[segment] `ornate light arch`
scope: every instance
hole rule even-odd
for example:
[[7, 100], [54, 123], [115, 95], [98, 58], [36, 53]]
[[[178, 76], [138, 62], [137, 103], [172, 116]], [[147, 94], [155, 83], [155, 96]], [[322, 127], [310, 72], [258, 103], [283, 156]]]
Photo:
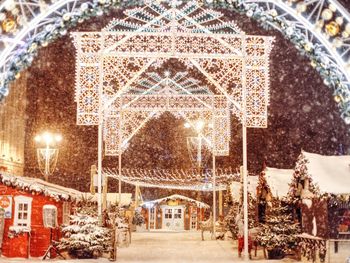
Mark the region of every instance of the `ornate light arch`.
[[[350, 125], [350, 21], [350, 14], [335, 0], [282, 0], [278, 1], [272, 0], [207, 0], [202, 2], [204, 6], [227, 9], [243, 13], [267, 26], [271, 26], [279, 30], [294, 43], [297, 48], [310, 58], [312, 64], [324, 79], [326, 84], [334, 89], [334, 98], [340, 108], [342, 118]], [[19, 77], [19, 72], [30, 65], [39, 48], [46, 45], [53, 40], [67, 33], [67, 29], [91, 17], [101, 15], [113, 8], [142, 5], [145, 1], [95, 0], [25, 0], [21, 1], [11, 0], [5, 0], [0, 6], [0, 22], [1, 26], [0, 43], [0, 99], [8, 94], [8, 86], [11, 81]]]

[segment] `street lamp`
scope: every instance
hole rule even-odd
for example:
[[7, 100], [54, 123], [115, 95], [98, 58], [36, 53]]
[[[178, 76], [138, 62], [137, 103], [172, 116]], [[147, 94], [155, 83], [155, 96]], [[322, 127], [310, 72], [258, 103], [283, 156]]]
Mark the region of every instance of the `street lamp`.
[[[206, 161], [207, 157], [208, 143], [205, 142], [205, 138], [203, 142], [203, 140], [202, 136], [203, 136], [202, 132], [206, 125], [204, 121], [200, 119], [192, 123], [186, 122], [184, 125], [185, 128], [190, 128], [192, 127], [196, 132], [197, 136], [193, 137], [194, 136], [187, 137], [187, 145], [189, 153], [190, 156], [192, 161], [196, 166], [198, 168], [199, 172], [200, 173], [203, 163]], [[209, 123], [207, 127], [211, 127]]]
[[[197, 141], [197, 146], [196, 144], [197, 152], [197, 164], [199, 176], [201, 172], [202, 160], [202, 132], [206, 125], [209, 129], [214, 129], [214, 124], [210, 123], [206, 124], [203, 120], [200, 119], [193, 123], [185, 123], [185, 128], [193, 127], [197, 133], [197, 137], [187, 137], [187, 144], [191, 159], [194, 161], [191, 144], [192, 146], [194, 141]], [[212, 234], [212, 238], [215, 239], [216, 237], [216, 225], [215, 227], [216, 219], [216, 170], [215, 153], [214, 142], [212, 142], [212, 159], [212, 180], [213, 202], [213, 223], [212, 225], [213, 229]], [[208, 150], [210, 146], [208, 142], [204, 149]]]
[[41, 134], [34, 137], [35, 141], [37, 144], [37, 156], [39, 168], [40, 172], [44, 175], [45, 180], [48, 181], [48, 177], [53, 173], [56, 166], [58, 157], [58, 153], [59, 151], [57, 147], [59, 142], [61, 142], [62, 138], [63, 137], [59, 134], [55, 134], [47, 132], [45, 132]]

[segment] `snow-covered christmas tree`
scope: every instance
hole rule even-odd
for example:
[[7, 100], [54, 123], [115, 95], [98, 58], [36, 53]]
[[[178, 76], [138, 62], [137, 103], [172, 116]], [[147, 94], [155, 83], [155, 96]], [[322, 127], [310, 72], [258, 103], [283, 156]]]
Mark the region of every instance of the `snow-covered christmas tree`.
[[97, 257], [101, 256], [104, 251], [109, 251], [110, 247], [110, 243], [111, 235], [110, 230], [104, 227], [98, 226], [98, 218], [96, 214], [97, 209], [91, 209], [91, 206], [87, 206], [87, 207], [79, 209], [80, 211], [75, 214], [71, 216], [70, 225], [62, 227], [63, 236], [60, 240], [58, 247], [61, 250], [67, 250], [69, 254], [73, 257], [82, 258], [88, 258]]
[[[229, 194], [226, 194], [225, 199], [225, 204], [228, 208], [228, 212], [226, 216], [225, 217], [225, 222], [232, 235], [233, 240], [238, 238], [239, 231], [238, 226], [239, 223], [238, 220], [243, 220], [243, 189], [241, 186], [240, 195], [240, 200], [234, 200], [232, 197], [231, 191], [227, 191]], [[250, 229], [256, 227], [256, 201], [249, 192], [248, 195], [248, 225]]]
[[302, 152], [298, 158], [296, 164], [294, 172], [292, 182], [288, 185], [290, 186], [289, 191], [287, 197], [287, 201], [292, 204], [296, 204], [300, 201], [302, 197], [306, 198], [312, 195], [316, 197], [320, 195], [319, 187], [313, 183], [311, 176], [308, 171], [307, 165], [308, 161]]
[[268, 207], [266, 218], [266, 222], [260, 225], [260, 230], [258, 234], [257, 239], [260, 245], [267, 248], [269, 254], [269, 258], [283, 258], [285, 253], [289, 250], [295, 248], [297, 245], [297, 241], [296, 236], [299, 232], [299, 224], [294, 222], [292, 219], [292, 216], [287, 206], [282, 203], [278, 200], [274, 200], [271, 207]]

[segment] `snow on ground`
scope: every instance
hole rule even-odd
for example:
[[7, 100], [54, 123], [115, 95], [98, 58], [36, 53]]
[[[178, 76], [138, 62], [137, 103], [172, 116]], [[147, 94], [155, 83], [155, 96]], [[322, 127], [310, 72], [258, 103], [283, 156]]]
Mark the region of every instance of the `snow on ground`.
[[[199, 262], [204, 263], [208, 262], [225, 263], [244, 261], [238, 257], [237, 248], [234, 242], [217, 240], [218, 241], [210, 240], [210, 235], [207, 231], [205, 234], [205, 241], [201, 241], [201, 237], [200, 232], [162, 232], [158, 231], [154, 232], [132, 233], [132, 242], [129, 247], [119, 248], [118, 253], [117, 262], [124, 263], [143, 263], [141, 262], [156, 263], [176, 263]], [[263, 254], [262, 250], [258, 250], [258, 257], [253, 259], [260, 259], [248, 261], [261, 263], [268, 262], [280, 263], [283, 262], [297, 262], [291, 259], [277, 260], [263, 260]], [[95, 263], [102, 263], [111, 262], [106, 259], [99, 259], [97, 260], [51, 260], [56, 263], [74, 263], [78, 262]], [[12, 260], [1, 258], [0, 262], [4, 262], [19, 263], [40, 261], [38, 260]]]

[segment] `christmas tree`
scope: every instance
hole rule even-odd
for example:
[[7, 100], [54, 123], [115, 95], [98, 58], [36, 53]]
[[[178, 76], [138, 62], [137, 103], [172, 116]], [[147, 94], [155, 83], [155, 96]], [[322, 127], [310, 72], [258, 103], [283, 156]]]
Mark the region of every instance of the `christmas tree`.
[[[227, 191], [229, 194], [226, 194], [225, 199], [225, 205], [229, 207], [229, 211], [225, 217], [225, 222], [228, 227], [228, 228], [232, 234], [232, 239], [236, 239], [238, 238], [239, 230], [238, 228], [239, 220], [242, 221], [243, 219], [243, 187], [241, 187], [240, 192], [240, 200], [236, 201], [232, 197], [231, 191]], [[250, 229], [256, 227], [256, 201], [249, 192], [248, 195], [248, 225]]]
[[308, 171], [307, 165], [308, 161], [302, 152], [298, 158], [296, 164], [294, 172], [292, 182], [288, 185], [290, 186], [289, 191], [287, 197], [287, 201], [292, 204], [298, 204], [302, 197], [310, 197], [310, 195], [319, 196], [320, 192], [318, 186], [313, 183], [311, 176]]
[[102, 252], [110, 250], [110, 230], [104, 227], [98, 226], [98, 219], [96, 213], [97, 209], [91, 209], [91, 206], [87, 206], [84, 208], [80, 208], [76, 215], [72, 215], [70, 221], [70, 225], [62, 227], [63, 236], [60, 240], [58, 247], [61, 250], [67, 250], [69, 254], [73, 257], [82, 258], [87, 258], [98, 257], [102, 255]]
[[299, 225], [292, 220], [292, 216], [287, 206], [283, 204], [278, 200], [274, 200], [271, 207], [268, 207], [266, 219], [266, 223], [260, 224], [260, 230], [258, 234], [257, 239], [260, 245], [267, 248], [269, 254], [269, 258], [283, 258], [285, 253], [289, 250], [295, 248], [297, 245], [296, 234], [300, 233], [299, 232]]

